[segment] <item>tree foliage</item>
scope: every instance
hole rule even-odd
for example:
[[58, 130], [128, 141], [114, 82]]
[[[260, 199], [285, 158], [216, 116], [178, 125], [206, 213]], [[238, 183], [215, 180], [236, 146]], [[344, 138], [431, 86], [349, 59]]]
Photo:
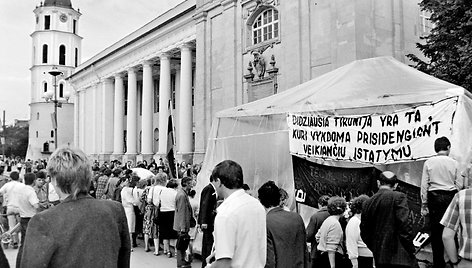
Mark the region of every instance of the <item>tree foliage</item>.
[[430, 20], [434, 26], [429, 35], [421, 39], [426, 41], [422, 43], [417, 43], [417, 46], [427, 59], [427, 61], [423, 61], [420, 57], [412, 54], [407, 55], [412, 61], [416, 63], [416, 68], [421, 71], [463, 87], [472, 92], [472, 2], [469, 0], [423, 0], [420, 4], [422, 10], [431, 12], [431, 16]]
[[4, 133], [1, 135], [5, 134], [5, 145], [2, 144], [2, 147], [0, 147], [0, 154], [3, 154], [3, 146], [5, 146], [5, 155], [8, 157], [16, 156], [25, 157], [27, 151], [28, 145], [28, 127], [12, 126], [6, 126]]

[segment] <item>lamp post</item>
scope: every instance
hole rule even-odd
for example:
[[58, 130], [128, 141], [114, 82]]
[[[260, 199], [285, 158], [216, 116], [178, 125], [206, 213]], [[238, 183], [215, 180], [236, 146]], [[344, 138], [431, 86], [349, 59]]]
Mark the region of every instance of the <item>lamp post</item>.
[[[58, 101], [57, 96], [57, 76], [64, 74], [55, 67], [53, 67], [53, 69], [47, 72], [54, 77], [54, 83], [53, 88], [54, 86], [54, 90], [53, 92], [49, 92], [49, 91], [44, 94], [44, 97], [48, 103], [50, 99], [54, 104], [53, 124], [54, 130], [54, 139], [55, 149], [59, 148], [58, 147], [58, 134], [57, 129], [58, 131], [57, 120], [57, 108], [62, 106], [60, 102]], [[67, 94], [66, 98], [68, 98], [69, 94], [65, 93]]]

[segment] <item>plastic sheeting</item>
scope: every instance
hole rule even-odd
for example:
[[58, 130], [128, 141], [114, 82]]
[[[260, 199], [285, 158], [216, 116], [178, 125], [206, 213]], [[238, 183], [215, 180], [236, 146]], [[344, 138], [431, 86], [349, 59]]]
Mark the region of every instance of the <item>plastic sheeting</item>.
[[[420, 72], [390, 57], [380, 57], [356, 61], [335, 70], [310, 81], [269, 97], [219, 112], [213, 122], [204, 162], [197, 183], [197, 191], [201, 190], [209, 181], [209, 177], [214, 166], [225, 159], [231, 159], [242, 165], [244, 174], [244, 179], [257, 197], [257, 190], [266, 180], [273, 180], [289, 193], [292, 201], [294, 192], [292, 160], [289, 152], [288, 133], [286, 118], [287, 112], [341, 115], [383, 114], [421, 104], [434, 102], [452, 96], [459, 96], [459, 101], [453, 124], [451, 156], [459, 161], [461, 170], [472, 160], [472, 137], [469, 133], [472, 128], [472, 102], [470, 93], [460, 87]], [[376, 166], [382, 170], [390, 170], [396, 173], [401, 180], [414, 185], [420, 185], [423, 161], [416, 161]], [[318, 159], [308, 159], [321, 164], [342, 167], [357, 167], [366, 165], [356, 163], [337, 161], [326, 161]]]

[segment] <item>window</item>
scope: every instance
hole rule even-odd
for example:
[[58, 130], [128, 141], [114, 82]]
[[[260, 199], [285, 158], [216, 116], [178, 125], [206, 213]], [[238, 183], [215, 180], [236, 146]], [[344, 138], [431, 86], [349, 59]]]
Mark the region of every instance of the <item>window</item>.
[[51, 130], [50, 134], [51, 138], [54, 138], [54, 130]]
[[154, 113], [158, 113], [159, 111], [159, 80], [154, 80]]
[[39, 134], [37, 130], [36, 132], [36, 138], [40, 137], [39, 136]]
[[278, 38], [279, 34], [279, 24], [278, 11], [274, 9], [268, 9], [263, 11], [257, 16], [252, 25], [252, 35], [253, 45], [266, 41], [273, 39]]
[[75, 48], [75, 55], [74, 57], [75, 67], [79, 66], [78, 65], [78, 48]]
[[61, 83], [59, 85], [59, 98], [63, 98], [64, 96], [64, 85], [65, 84]]
[[420, 36], [425, 36], [430, 34], [431, 30], [434, 26], [432, 22], [430, 21], [431, 13], [426, 11], [420, 11]]
[[46, 44], [44, 44], [42, 48], [42, 63], [48, 63], [48, 45]]
[[47, 82], [44, 82], [43, 85], [43, 91], [44, 93], [48, 91], [48, 87], [47, 89], [48, 85], [47, 87]]
[[40, 116], [39, 112], [37, 112], [36, 117], [38, 121], [40, 117]]
[[74, 19], [73, 22], [73, 33], [76, 34], [77, 29], [76, 28], [77, 24], [77, 20]]
[[45, 15], [44, 20], [45, 18], [44, 23], [44, 28], [45, 30], [49, 30], [50, 28], [50, 15]]
[[65, 65], [66, 57], [66, 47], [63, 45], [62, 44], [59, 48], [59, 65]]

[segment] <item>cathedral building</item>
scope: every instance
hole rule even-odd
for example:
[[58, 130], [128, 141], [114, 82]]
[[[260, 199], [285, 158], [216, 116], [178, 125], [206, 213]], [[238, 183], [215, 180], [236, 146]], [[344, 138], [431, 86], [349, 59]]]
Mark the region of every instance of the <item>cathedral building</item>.
[[72, 7], [70, 0], [46, 0], [34, 9], [35, 19], [35, 31], [31, 34], [32, 40], [31, 92], [29, 131], [29, 140], [26, 158], [35, 160], [48, 158], [51, 153], [59, 146], [64, 144], [73, 145], [74, 105], [71, 96], [70, 84], [66, 82], [66, 77], [72, 74], [73, 70], [80, 64], [80, 57], [82, 37], [78, 36], [80, 12]]
[[103, 160], [117, 159], [134, 161], [153, 158], [157, 159], [166, 155], [170, 139], [174, 140], [178, 159], [193, 162], [202, 162], [205, 153], [212, 121], [218, 111], [272, 95], [303, 83], [355, 60], [379, 56], [392, 56], [403, 62], [407, 61], [405, 54], [418, 53], [415, 44], [429, 30], [427, 20], [418, 5], [419, 1], [401, 0], [376, 1], [326, 0], [292, 1], [270, 0], [189, 0], [181, 3], [78, 66], [68, 79], [75, 93], [74, 122], [74, 144], [96, 159]]

